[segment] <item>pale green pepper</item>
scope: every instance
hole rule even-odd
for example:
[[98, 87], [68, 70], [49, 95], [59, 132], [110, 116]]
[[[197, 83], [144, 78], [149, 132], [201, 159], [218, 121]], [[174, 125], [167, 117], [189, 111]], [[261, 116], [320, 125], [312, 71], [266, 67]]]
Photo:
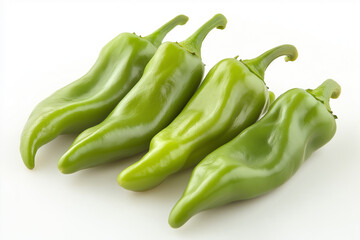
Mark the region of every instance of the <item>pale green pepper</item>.
[[285, 55], [287, 60], [294, 61], [297, 57], [297, 49], [291, 45], [283, 45], [272, 49], [252, 60], [239, 60], [232, 58], [222, 60], [211, 69], [200, 87], [183, 110], [169, 126], [164, 129], [152, 139], [149, 152], [138, 162], [121, 172], [118, 178], [118, 183], [124, 188], [135, 191], [142, 191], [150, 189], [158, 185], [170, 175], [187, 168], [193, 167], [208, 154], [233, 138], [244, 129], [257, 121], [259, 117], [267, 111], [272, 99], [264, 82], [264, 73], [269, 64], [275, 59]]
[[253, 198], [275, 189], [287, 181], [313, 152], [331, 140], [336, 131], [336, 122], [329, 105], [329, 98], [337, 98], [340, 94], [340, 87], [334, 80], [327, 80], [314, 90], [292, 89], [283, 94], [271, 105], [269, 110], [262, 119], [246, 129], [231, 141], [211, 153], [198, 164], [192, 174], [188, 185], [183, 195], [171, 212], [169, 218], [169, 224], [173, 227], [180, 227], [190, 218], [199, 212], [235, 201]]
[[34, 160], [37, 150], [43, 145], [49, 142], [61, 134], [74, 133], [78, 133], [103, 121], [120, 101], [138, 81], [142, 75], [146, 65], [156, 52], [166, 34], [176, 26], [185, 24], [189, 18], [183, 15], [179, 15], [148, 36], [142, 37], [132, 33], [122, 33], [108, 43], [102, 50], [96, 62], [89, 72], [79, 79], [57, 91], [37, 105], [31, 114], [24, 128], [21, 138], [20, 150], [22, 158], [26, 166], [30, 169], [34, 169]]
[[215, 28], [223, 29], [226, 25], [226, 19], [222, 14], [217, 14], [186, 40], [180, 43], [166, 42], [161, 45], [146, 67], [143, 75], [139, 81], [134, 87], [103, 122], [85, 131], [78, 136], [70, 148], [58, 162], [58, 168], [64, 173], [72, 173], [79, 170], [100, 165], [101, 164], [121, 159], [147, 150], [152, 137], [169, 124], [180, 112], [199, 86], [204, 72], [204, 65], [200, 56], [201, 44], [208, 33]]

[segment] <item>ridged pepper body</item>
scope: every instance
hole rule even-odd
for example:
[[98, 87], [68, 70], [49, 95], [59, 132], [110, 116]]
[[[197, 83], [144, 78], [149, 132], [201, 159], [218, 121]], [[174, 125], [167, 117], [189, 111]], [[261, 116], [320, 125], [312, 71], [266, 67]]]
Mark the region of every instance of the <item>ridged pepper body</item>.
[[[59, 169], [64, 173], [71, 173], [86, 168], [97, 166], [97, 165], [127, 157], [143, 151], [148, 148], [151, 138], [170, 123], [175, 118], [192, 96], [200, 83], [204, 72], [204, 65], [201, 60], [199, 52], [192, 52], [185, 43], [174, 43], [168, 42], [161, 45], [146, 67], [143, 75], [139, 81], [106, 119], [98, 125], [88, 129], [78, 136], [68, 151], [63, 155], [58, 164]], [[212, 27], [200, 31], [201, 38], [200, 45], [208, 32], [213, 28], [221, 26], [225, 28], [226, 21], [225, 17], [221, 15], [217, 15], [203, 26]], [[199, 36], [199, 31], [195, 36]]]
[[175, 18], [147, 37], [141, 37], [131, 33], [121, 33], [107, 44], [102, 50], [96, 62], [89, 72], [79, 79], [57, 91], [37, 105], [31, 114], [26, 124], [22, 133], [20, 149], [23, 160], [26, 166], [31, 169], [34, 167], [34, 158], [38, 148], [54, 139], [60, 134], [73, 133], [78, 133], [103, 121], [120, 101], [138, 81], [141, 77], [145, 67], [155, 53], [159, 44], [168, 31], [177, 25], [186, 23], [188, 17], [180, 15]]
[[[151, 141], [149, 152], [138, 162], [124, 170], [118, 177], [118, 183], [124, 188], [135, 191], [143, 191], [154, 187], [162, 182], [166, 177], [179, 171], [194, 166], [208, 154], [233, 138], [244, 129], [254, 123], [268, 108], [270, 104], [269, 92], [263, 80], [252, 71], [253, 66], [248, 65], [242, 61], [233, 58], [222, 60], [210, 70], [200, 87], [183, 110], [170, 125], [157, 134]], [[289, 56], [295, 61], [297, 54], [296, 48], [290, 45], [283, 45], [267, 52], [281, 52], [281, 54], [272, 55], [268, 63], [280, 56], [285, 55]]]
[[144, 74], [139, 82], [126, 96], [107, 118], [101, 123], [93, 127], [88, 129], [78, 136], [70, 148], [64, 155], [59, 162], [59, 167], [62, 172], [67, 173], [73, 172], [81, 169], [95, 166], [107, 162], [127, 157], [146, 150], [152, 137], [171, 122], [181, 110], [192, 95], [200, 83], [204, 69], [201, 59], [183, 49], [177, 43], [164, 43], [160, 47], [155, 55], [146, 67]]
[[[314, 97], [309, 91], [299, 89], [292, 89], [280, 96], [271, 106], [268, 112], [262, 119], [245, 130], [231, 141], [216, 150], [203, 159], [193, 171], [188, 185], [183, 195], [171, 212], [169, 219], [170, 226], [180, 227], [192, 216], [201, 211], [223, 205], [234, 201], [252, 198], [265, 193], [283, 184], [294, 174], [305, 160], [316, 150], [331, 140], [336, 130], [335, 118], [318, 98]], [[335, 82], [336, 88], [341, 89]], [[340, 91], [334, 95], [337, 97]]]

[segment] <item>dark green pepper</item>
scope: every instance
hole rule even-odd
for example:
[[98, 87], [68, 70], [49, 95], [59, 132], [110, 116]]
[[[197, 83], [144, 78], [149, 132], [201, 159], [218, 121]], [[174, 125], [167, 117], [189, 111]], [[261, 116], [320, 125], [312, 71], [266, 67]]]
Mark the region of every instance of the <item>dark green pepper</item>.
[[148, 36], [143, 37], [130, 33], [123, 33], [119, 35], [107, 44], [102, 50], [96, 62], [89, 72], [76, 81], [57, 91], [37, 105], [31, 114], [26, 124], [22, 133], [20, 149], [23, 161], [29, 169], [34, 169], [34, 160], [37, 150], [43, 145], [49, 142], [61, 134], [72, 133], [78, 133], [103, 121], [115, 107], [119, 102], [139, 80], [143, 73], [144, 68], [156, 51], [166, 34], [176, 26], [185, 24], [189, 18], [183, 15], [179, 15]]
[[233, 58], [222, 60], [211, 69], [200, 87], [183, 110], [171, 124], [160, 132], [152, 139], [149, 152], [138, 162], [124, 170], [118, 177], [118, 183], [124, 188], [135, 191], [143, 191], [154, 187], [161, 183], [168, 176], [181, 170], [194, 166], [207, 155], [236, 136], [244, 129], [257, 121], [262, 114], [267, 111], [270, 104], [269, 93], [263, 79], [265, 70], [272, 61], [281, 56], [286, 55], [286, 60], [294, 61], [297, 57], [297, 49], [291, 45], [283, 45], [272, 49], [252, 60], [237, 60]]
[[316, 150], [331, 140], [336, 130], [336, 123], [329, 106], [329, 99], [338, 97], [340, 93], [340, 87], [334, 80], [328, 80], [314, 90], [292, 89], [283, 94], [271, 105], [269, 110], [263, 118], [253, 125], [246, 129], [231, 141], [216, 150], [203, 159], [193, 171], [188, 185], [183, 195], [170, 213], [169, 224], [173, 227], [180, 227], [191, 217], [201, 211], [223, 205], [233, 201], [248, 199], [261, 195], [279, 186], [288, 180], [297, 170], [304, 161]]
[[170, 123], [179, 113], [194, 93], [201, 81], [204, 71], [204, 65], [201, 60], [200, 53], [201, 44], [208, 33], [214, 28], [225, 29], [226, 19], [222, 14], [216, 15], [185, 41], [178, 43], [167, 42], [161, 45], [156, 53], [145, 68], [143, 76], [134, 87], [103, 122], [98, 125], [88, 129], [79, 135], [70, 148], [58, 162], [58, 168], [64, 173], [71, 173], [86, 168], [127, 157], [143, 151], [148, 148], [151, 138]]

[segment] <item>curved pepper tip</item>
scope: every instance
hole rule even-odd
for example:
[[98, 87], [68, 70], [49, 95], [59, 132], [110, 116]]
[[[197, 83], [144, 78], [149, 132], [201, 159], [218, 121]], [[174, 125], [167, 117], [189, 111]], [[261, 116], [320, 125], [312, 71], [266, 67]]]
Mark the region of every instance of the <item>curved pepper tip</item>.
[[181, 227], [184, 223], [181, 223], [177, 221], [170, 217], [172, 216], [170, 215], [168, 222], [171, 227], [173, 228], [177, 228]]
[[34, 157], [29, 157], [25, 159], [23, 157], [23, 161], [25, 165], [28, 169], [33, 170], [35, 166], [34, 159]]
[[30, 152], [29, 154], [25, 154], [25, 157], [23, 153], [22, 155], [21, 153], [23, 161], [26, 167], [31, 170], [34, 169], [35, 165], [34, 161], [34, 157]]
[[59, 164], [59, 161], [57, 166], [58, 168], [58, 169], [61, 173], [66, 174], [73, 173], [67, 169], [66, 168], [61, 165], [63, 164]]
[[144, 181], [141, 177], [136, 177], [136, 176], [131, 169], [125, 169], [118, 175], [117, 180], [118, 184], [122, 187], [128, 190], [140, 192], [140, 191], [144, 191], [148, 189], [146, 187], [148, 181]]
[[67, 169], [62, 166], [62, 164], [59, 164], [61, 162], [58, 162], [58, 164], [57, 166], [59, 171], [64, 174], [68, 174], [71, 173], [71, 172], [67, 170]]
[[182, 201], [180, 200], [174, 207], [170, 213], [168, 220], [169, 225], [173, 228], [178, 228], [182, 226], [190, 219], [192, 215], [190, 216], [186, 213], [188, 213], [187, 210], [189, 209], [183, 209], [187, 207], [182, 205]]
[[68, 151], [60, 158], [57, 164], [57, 166], [60, 172], [64, 174], [68, 174], [76, 172], [79, 169], [74, 168], [73, 164], [71, 164], [71, 162], [68, 156]]
[[[176, 169], [179, 169], [182, 164], [181, 162], [174, 162], [171, 154], [169, 154], [172, 148], [171, 144], [164, 146], [151, 149], [148, 153], [143, 156], [139, 161], [123, 170], [118, 177], [118, 181], [119, 185], [126, 189], [134, 191], [145, 191], [154, 188], [160, 184], [170, 175], [176, 171]], [[175, 144], [175, 148], [177, 148], [178, 144]]]
[[173, 228], [178, 228], [184, 225], [185, 221], [179, 221], [181, 220], [177, 219], [177, 216], [171, 213], [170, 214], [168, 221], [169, 225]]
[[128, 189], [128, 183], [127, 185], [128, 181], [126, 179], [126, 174], [123, 172], [126, 170], [123, 171], [118, 175], [117, 180], [118, 185], [119, 185], [124, 188], [129, 190], [131, 189]]
[[34, 169], [35, 165], [34, 159], [35, 161], [35, 156], [36, 152], [30, 148], [31, 144], [26, 141], [26, 139], [22, 139], [21, 142], [20, 147], [20, 151], [22, 159], [26, 167], [31, 170]]
[[67, 168], [63, 166], [58, 164], [58, 168], [61, 173], [66, 174], [71, 174], [76, 172], [77, 170], [71, 168]]

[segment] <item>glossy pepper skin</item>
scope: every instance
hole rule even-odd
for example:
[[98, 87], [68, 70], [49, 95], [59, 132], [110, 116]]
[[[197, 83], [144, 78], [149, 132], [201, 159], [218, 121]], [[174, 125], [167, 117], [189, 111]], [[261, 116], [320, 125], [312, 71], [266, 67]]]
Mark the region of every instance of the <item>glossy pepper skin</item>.
[[176, 26], [185, 24], [189, 18], [183, 15], [179, 15], [164, 25], [153, 33], [145, 37], [141, 37], [131, 33], [122, 33], [108, 43], [102, 50], [96, 62], [89, 72], [79, 79], [72, 83], [57, 91], [37, 105], [31, 114], [23, 130], [21, 139], [20, 150], [25, 165], [30, 169], [34, 169], [34, 160], [37, 150], [43, 145], [49, 142], [61, 134], [72, 133], [78, 133], [103, 121], [116, 106], [119, 102], [139, 80], [143, 73], [144, 68], [156, 51], [166, 34]]
[[329, 103], [329, 98], [337, 98], [340, 93], [340, 87], [334, 80], [327, 80], [315, 90], [292, 89], [283, 94], [271, 105], [269, 110], [263, 118], [253, 125], [246, 129], [231, 141], [211, 153], [197, 165], [192, 174], [188, 185], [182, 197], [177, 203], [170, 214], [169, 223], [174, 228], [182, 226], [190, 217], [201, 211], [223, 205], [234, 201], [253, 198], [274, 189], [288, 180], [297, 170], [304, 161], [316, 150], [331, 140], [336, 130], [335, 118], [330, 110]]
[[201, 81], [204, 71], [204, 65], [201, 60], [200, 55], [201, 43], [209, 32], [214, 28], [225, 29], [226, 19], [222, 14], [216, 15], [185, 41], [178, 43], [167, 42], [161, 45], [156, 53], [145, 68], [143, 76], [134, 87], [103, 122], [98, 125], [88, 129], [79, 135], [70, 148], [58, 162], [58, 167], [62, 173], [72, 173], [76, 171], [130, 156], [148, 149], [151, 138], [170, 123], [179, 113], [194, 93]]
[[267, 111], [271, 101], [268, 91], [263, 79], [265, 70], [272, 61], [281, 56], [286, 55], [286, 60], [294, 61], [297, 57], [297, 49], [291, 45], [282, 45], [266, 52], [255, 59], [240, 61], [233, 58], [222, 60], [211, 69], [200, 87], [183, 110], [170, 125], [157, 134], [151, 141], [149, 152], [138, 162], [124, 170], [118, 177], [118, 183], [124, 188], [135, 191], [143, 191], [155, 187], [170, 175], [181, 170], [194, 166], [207, 155], [236, 136], [244, 129], [254, 123], [263, 113]]

